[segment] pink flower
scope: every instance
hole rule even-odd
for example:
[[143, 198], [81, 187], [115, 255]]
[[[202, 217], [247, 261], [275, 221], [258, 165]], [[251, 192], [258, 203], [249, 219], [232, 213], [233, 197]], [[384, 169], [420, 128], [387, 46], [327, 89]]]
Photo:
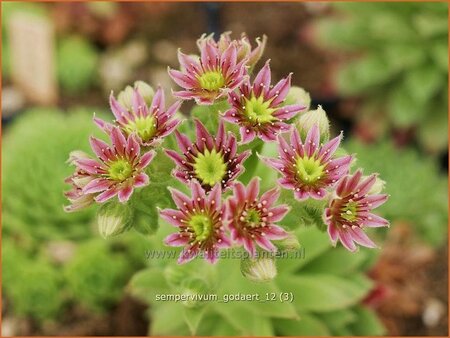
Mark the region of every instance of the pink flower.
[[353, 252], [357, 250], [356, 243], [366, 247], [373, 248], [377, 245], [367, 236], [363, 230], [364, 227], [384, 227], [389, 225], [389, 222], [385, 219], [372, 213], [371, 210], [376, 208], [386, 202], [388, 195], [384, 194], [369, 194], [370, 190], [377, 180], [377, 175], [373, 174], [362, 180], [362, 173], [359, 169], [353, 176], [349, 175], [342, 178], [339, 182], [336, 189], [335, 197], [331, 199], [328, 206], [324, 212], [324, 220], [328, 226], [328, 235], [335, 246], [338, 240], [342, 243], [345, 248]]
[[268, 60], [265, 65], [256, 76], [253, 85], [247, 78], [240, 86], [238, 92], [230, 92], [228, 100], [232, 107], [222, 117], [227, 121], [236, 124], [240, 126], [241, 142], [246, 143], [250, 142], [257, 136], [266, 142], [275, 141], [277, 136], [282, 132], [289, 129], [290, 125], [284, 122], [292, 118], [306, 107], [297, 104], [291, 105], [282, 105], [290, 89], [291, 75], [284, 79], [278, 82], [275, 86], [271, 87], [271, 72]]
[[241, 183], [237, 181], [233, 187], [233, 195], [228, 201], [228, 214], [229, 226], [231, 230], [231, 238], [240, 244], [254, 257], [256, 254], [255, 244], [268, 251], [275, 252], [276, 248], [269, 240], [278, 240], [286, 238], [288, 235], [283, 229], [275, 224], [285, 216], [289, 210], [288, 205], [273, 206], [280, 194], [279, 189], [275, 188], [265, 192], [259, 199], [259, 178], [253, 178], [247, 188]]
[[199, 120], [195, 120], [196, 130], [196, 139], [195, 144], [191, 142], [188, 137], [175, 130], [175, 135], [182, 155], [172, 150], [166, 150], [167, 155], [177, 164], [172, 174], [180, 181], [186, 183], [194, 179], [198, 180], [204, 189], [208, 191], [217, 184], [221, 185], [223, 190], [228, 188], [231, 181], [244, 171], [242, 164], [245, 159], [250, 155], [250, 151], [245, 151], [241, 154], [237, 154], [237, 143], [234, 135], [231, 133], [226, 134], [223, 122], [220, 122], [218, 127], [217, 136], [213, 137]]
[[178, 228], [178, 232], [170, 235], [163, 241], [170, 246], [183, 246], [184, 248], [179, 257], [178, 262], [180, 264], [185, 263], [191, 260], [201, 253], [205, 254], [205, 259], [212, 263], [217, 261], [219, 249], [229, 247], [231, 244], [229, 240], [225, 235], [224, 220], [226, 216], [226, 210], [221, 201], [221, 189], [220, 185], [215, 185], [207, 196], [205, 191], [197, 181], [191, 180], [190, 185], [193, 197], [189, 197], [177, 190], [172, 188], [170, 190], [174, 201], [178, 209], [165, 209], [160, 212], [161, 217], [168, 222]]
[[[83, 188], [94, 179], [94, 178], [82, 170], [76, 170], [74, 174], [69, 177], [65, 179], [65, 183], [71, 184], [72, 188], [71, 190], [64, 193], [64, 194], [69, 201], [70, 205], [64, 207], [65, 212], [73, 212], [87, 207], [94, 203], [94, 194], [83, 194]], [[88, 155], [83, 152], [79, 151], [75, 151], [70, 154], [68, 162], [72, 164], [76, 159], [81, 158], [89, 158]]]
[[67, 208], [75, 208], [81, 204], [77, 201], [88, 196], [101, 204], [117, 195], [120, 202], [127, 202], [132, 194], [134, 189], [148, 185], [149, 179], [144, 169], [149, 165], [155, 154], [153, 150], [140, 155], [140, 146], [133, 133], [127, 139], [120, 131], [118, 127], [112, 127], [110, 135], [112, 146], [94, 137], [90, 137], [90, 144], [98, 159], [93, 159], [87, 156], [73, 156], [72, 162], [76, 167], [75, 175], [71, 176], [68, 180], [74, 185], [77, 196], [74, 192], [69, 195], [69, 200], [75, 200], [75, 205]]
[[262, 158], [266, 163], [281, 173], [283, 177], [279, 181], [280, 185], [287, 189], [293, 190], [295, 198], [299, 200], [304, 200], [310, 197], [320, 200], [326, 196], [327, 192], [327, 188], [333, 186], [340, 178], [348, 173], [349, 167], [353, 156], [346, 156], [335, 158], [333, 156], [340, 143], [342, 134], [323, 145], [319, 144], [320, 136], [319, 129], [316, 123], [309, 131], [303, 143], [298, 131], [294, 127], [290, 136], [290, 146], [283, 137], [278, 136], [278, 150], [279, 154], [278, 159], [266, 158]]
[[201, 55], [199, 59], [184, 54], [179, 51], [178, 57], [181, 67], [181, 71], [169, 69], [169, 74], [174, 81], [185, 90], [174, 92], [174, 95], [184, 100], [194, 99], [198, 104], [207, 105], [213, 104], [216, 100], [226, 97], [228, 92], [232, 91], [241, 84], [247, 74], [245, 66], [247, 59], [244, 59], [239, 62], [237, 60], [237, 48], [235, 44], [230, 44], [227, 49], [221, 52], [216, 44], [211, 41], [205, 41], [201, 49]]
[[[167, 136], [173, 132], [180, 122], [174, 115], [180, 107], [182, 101], [177, 101], [166, 110], [165, 105], [165, 98], [164, 91], [159, 87], [153, 98], [151, 106], [147, 106], [143, 97], [135, 88], [133, 92], [131, 108], [129, 111], [117, 101], [111, 93], [110, 102], [111, 109], [116, 119], [115, 122], [123, 132], [127, 135], [135, 134], [136, 138], [142, 146], [153, 146]], [[109, 134], [114, 126], [98, 118], [94, 118], [95, 123]]]
[[230, 45], [235, 44], [237, 48], [237, 62], [247, 59], [248, 60], [247, 65], [252, 69], [260, 59], [265, 49], [267, 41], [267, 36], [263, 34], [262, 40], [258, 37], [256, 40], [257, 46], [252, 49], [251, 43], [245, 33], [242, 33], [241, 38], [236, 40], [230, 39], [231, 32], [226, 32], [221, 34], [219, 40], [216, 42], [213, 37], [214, 34], [206, 35], [207, 34], [202, 35], [200, 39], [196, 40], [200, 51], [204, 48], [207, 41], [217, 47], [220, 53], [223, 53]]

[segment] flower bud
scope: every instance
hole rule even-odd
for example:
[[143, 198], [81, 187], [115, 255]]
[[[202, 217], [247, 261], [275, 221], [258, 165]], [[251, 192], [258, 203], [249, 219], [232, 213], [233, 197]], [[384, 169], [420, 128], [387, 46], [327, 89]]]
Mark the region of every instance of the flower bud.
[[317, 110], [311, 110], [305, 113], [300, 116], [297, 122], [297, 127], [303, 139], [305, 139], [308, 132], [313, 126], [313, 125], [318, 124], [320, 133], [320, 141], [324, 142], [328, 141], [330, 136], [329, 127], [330, 127], [328, 118], [326, 113], [319, 104]]
[[73, 162], [79, 159], [88, 159], [90, 158], [88, 154], [83, 151], [79, 150], [75, 150], [75, 151], [70, 152], [69, 157], [66, 162], [67, 163], [72, 164], [76, 164]]
[[280, 252], [291, 252], [298, 251], [301, 247], [299, 242], [297, 238], [294, 233], [289, 232], [287, 237], [285, 239], [277, 241], [275, 244]]
[[208, 291], [208, 287], [205, 281], [199, 278], [189, 278], [184, 281], [181, 286], [182, 293], [186, 298], [182, 300], [182, 304], [187, 307], [190, 308], [196, 307], [201, 304], [201, 298], [197, 295], [205, 295]]
[[254, 282], [266, 282], [271, 280], [275, 278], [277, 274], [277, 271], [274, 259], [269, 257], [260, 257], [258, 258], [246, 258], [241, 261], [241, 271], [243, 276]]
[[134, 84], [134, 89], [129, 85], [123, 90], [119, 93], [117, 98], [119, 103], [124, 107], [131, 111], [132, 107], [132, 99], [135, 88], [139, 93], [143, 97], [146, 104], [151, 105], [154, 95], [154, 91], [152, 87], [146, 83], [142, 81], [136, 81]]
[[97, 220], [98, 224], [99, 232], [103, 238], [107, 238], [118, 235], [130, 229], [132, 225], [133, 217], [131, 208], [126, 204], [121, 203], [114, 201], [102, 205], [97, 213]]
[[292, 86], [289, 91], [286, 97], [285, 102], [286, 105], [297, 104], [299, 104], [306, 107], [304, 111], [306, 112], [310, 109], [311, 99], [310, 94], [303, 89], [303, 88], [295, 86]]

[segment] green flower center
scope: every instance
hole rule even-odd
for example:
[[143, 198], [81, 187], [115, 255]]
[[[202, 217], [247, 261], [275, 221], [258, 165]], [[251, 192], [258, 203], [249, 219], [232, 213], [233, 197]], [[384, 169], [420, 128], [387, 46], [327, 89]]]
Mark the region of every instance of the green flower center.
[[270, 101], [265, 101], [263, 96], [256, 97], [252, 95], [251, 99], [246, 99], [245, 104], [245, 114], [251, 122], [263, 123], [267, 123], [276, 119], [272, 115], [276, 109], [270, 108]]
[[346, 220], [352, 222], [356, 220], [357, 218], [358, 204], [355, 202], [348, 202], [346, 205], [341, 208], [342, 212], [341, 213], [341, 217]]
[[206, 184], [212, 186], [221, 181], [225, 175], [227, 167], [221, 152], [217, 152], [214, 148], [211, 152], [207, 148], [203, 154], [200, 153], [195, 159], [195, 162], [193, 166], [196, 176], [201, 180], [202, 184]]
[[196, 236], [196, 241], [204, 241], [209, 238], [210, 235], [212, 231], [212, 222], [210, 218], [202, 214], [197, 214], [192, 216], [188, 223], [190, 227], [194, 232]]
[[258, 210], [252, 208], [246, 211], [246, 216], [245, 214], [244, 219], [248, 226], [252, 227], [256, 227], [260, 225], [261, 219], [260, 212], [259, 214]]
[[133, 169], [132, 165], [127, 161], [123, 159], [119, 159], [109, 164], [108, 175], [112, 180], [123, 182], [124, 181], [132, 175]]
[[144, 141], [149, 141], [155, 134], [157, 130], [155, 120], [153, 116], [147, 116], [145, 117], [136, 117], [134, 121], [129, 121], [128, 124], [123, 127], [126, 133], [130, 134], [134, 132]]
[[308, 184], [313, 184], [320, 180], [323, 176], [324, 172], [324, 168], [325, 166], [321, 164], [320, 160], [316, 159], [313, 157], [298, 157], [296, 161], [297, 176], [303, 183]]
[[201, 88], [202, 88], [209, 91], [217, 91], [225, 85], [225, 79], [223, 75], [220, 71], [208, 71], [197, 77], [199, 81]]

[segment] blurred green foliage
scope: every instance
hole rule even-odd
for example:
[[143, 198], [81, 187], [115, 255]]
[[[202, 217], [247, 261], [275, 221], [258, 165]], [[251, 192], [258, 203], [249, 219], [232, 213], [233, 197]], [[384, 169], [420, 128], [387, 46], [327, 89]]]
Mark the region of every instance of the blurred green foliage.
[[27, 110], [5, 132], [3, 141], [2, 176], [2, 223], [3, 227], [2, 258], [3, 289], [9, 315], [29, 316], [37, 320], [55, 320], [64, 316], [70, 305], [80, 306], [87, 311], [100, 312], [108, 309], [119, 301], [130, 276], [144, 265], [145, 238], [135, 233], [129, 233], [123, 237], [106, 242], [95, 234], [94, 207], [85, 211], [69, 214], [63, 212], [63, 205], [67, 203], [62, 193], [70, 188], [63, 179], [74, 170], [65, 163], [71, 150], [77, 149], [89, 151], [88, 135], [93, 134], [105, 138], [92, 122], [92, 110], [81, 108], [65, 112], [55, 109], [42, 109]]
[[62, 88], [69, 93], [73, 94], [82, 92], [89, 88], [96, 79], [97, 75], [98, 60], [99, 56], [95, 47], [87, 40], [80, 36], [67, 36], [69, 37], [64, 37], [58, 42], [57, 57], [57, 68], [58, 78]]
[[391, 143], [386, 141], [371, 145], [365, 145], [356, 141], [346, 142], [345, 148], [352, 153], [357, 153], [357, 165], [363, 167], [365, 173], [380, 172], [380, 178], [387, 182], [385, 191], [391, 195], [388, 202], [377, 210], [393, 223], [403, 221], [409, 223], [426, 242], [436, 246], [442, 245], [447, 238], [448, 210], [447, 177], [441, 173], [432, 158], [420, 154], [415, 150], [411, 148], [398, 149]]
[[358, 57], [342, 66], [338, 72], [337, 85], [342, 93], [348, 95], [361, 95], [365, 97], [365, 111], [360, 113], [378, 120], [384, 119], [384, 123], [394, 127], [418, 127], [417, 136], [420, 142], [427, 150], [438, 151], [447, 148], [448, 66], [448, 4], [444, 2], [385, 3], [336, 3], [332, 5], [338, 11], [336, 17], [327, 17], [317, 23], [319, 37], [323, 45], [343, 51], [356, 52]]

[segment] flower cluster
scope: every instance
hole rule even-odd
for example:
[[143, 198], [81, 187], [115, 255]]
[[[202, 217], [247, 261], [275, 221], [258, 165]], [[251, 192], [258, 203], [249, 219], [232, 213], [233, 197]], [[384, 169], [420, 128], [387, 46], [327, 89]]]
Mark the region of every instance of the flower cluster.
[[[66, 211], [75, 211], [96, 203], [102, 203], [117, 196], [121, 206], [126, 205], [135, 189], [147, 186], [150, 182], [151, 162], [157, 152], [170, 158], [172, 178], [167, 184], [174, 204], [169, 203], [159, 209], [160, 217], [178, 229], [164, 240], [166, 245], [184, 247], [177, 262], [184, 263], [202, 254], [211, 263], [216, 262], [220, 251], [233, 245], [241, 246], [254, 258], [259, 250], [272, 252], [293, 246], [293, 234], [286, 231], [280, 223], [292, 208], [304, 208], [313, 203], [321, 206], [322, 217], [333, 245], [339, 241], [350, 251], [357, 251], [357, 244], [371, 248], [376, 246], [365, 233], [364, 228], [387, 226], [388, 221], [372, 213], [373, 209], [384, 203], [389, 197], [376, 188], [378, 177], [374, 174], [363, 178], [361, 170], [350, 172], [354, 157], [339, 150], [343, 133], [329, 140], [329, 122], [324, 109], [309, 110], [310, 96], [301, 88], [291, 87], [292, 73], [273, 84], [269, 60], [253, 76], [252, 72], [263, 53], [267, 38], [257, 39], [254, 49], [245, 34], [239, 40], [232, 40], [229, 33], [223, 33], [217, 41], [211, 36], [203, 35], [197, 42], [200, 55], [187, 55], [179, 51], [180, 70], [168, 69], [169, 75], [181, 89], [172, 93], [178, 100], [166, 109], [164, 92], [161, 87], [154, 92], [150, 85], [137, 81], [134, 88], [128, 87], [115, 98], [111, 93], [110, 104], [115, 120], [111, 123], [94, 116], [94, 121], [110, 138], [110, 144], [93, 137], [90, 141], [96, 160], [81, 152], [73, 152], [69, 160], [76, 168], [74, 174], [65, 180], [73, 187], [66, 195], [71, 204], [66, 207]], [[193, 121], [195, 136], [189, 125], [180, 126], [180, 119], [176, 118], [182, 101], [192, 100], [203, 108]], [[258, 159], [268, 165], [259, 170], [275, 170], [280, 176], [276, 183], [260, 194], [261, 177], [252, 177]], [[278, 155], [270, 158], [261, 146], [268, 142], [276, 143]], [[115, 234], [121, 232], [106, 224], [102, 234]], [[102, 222], [109, 220], [108, 209], [102, 209]], [[162, 142], [173, 133], [175, 141]], [[180, 181], [191, 194], [181, 191]], [[283, 191], [283, 205], [277, 202]], [[256, 147], [263, 150], [261, 154], [255, 151]]]

